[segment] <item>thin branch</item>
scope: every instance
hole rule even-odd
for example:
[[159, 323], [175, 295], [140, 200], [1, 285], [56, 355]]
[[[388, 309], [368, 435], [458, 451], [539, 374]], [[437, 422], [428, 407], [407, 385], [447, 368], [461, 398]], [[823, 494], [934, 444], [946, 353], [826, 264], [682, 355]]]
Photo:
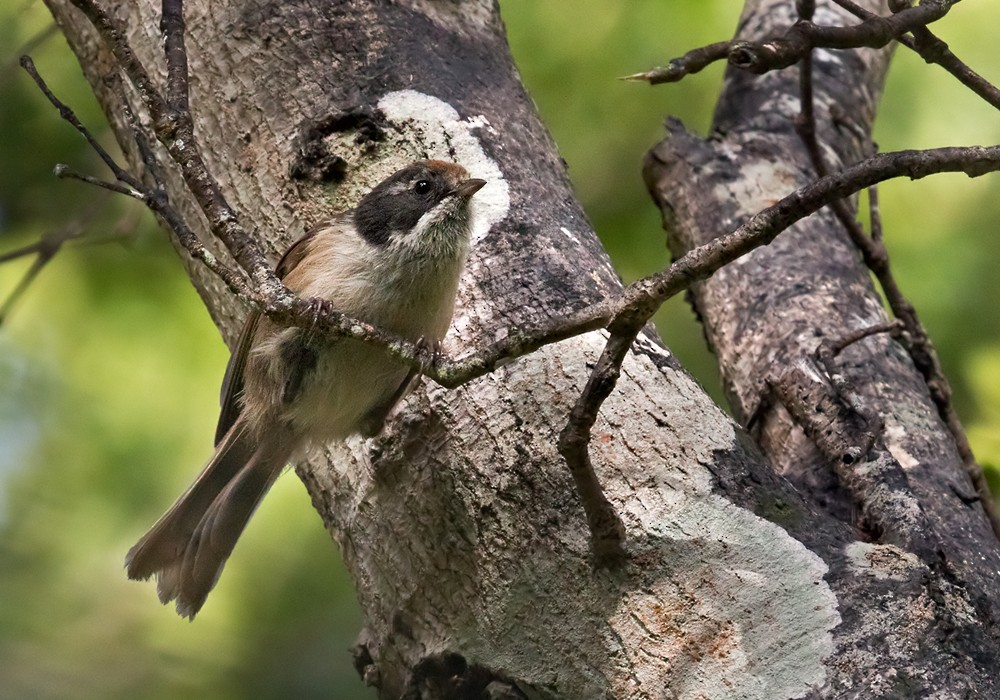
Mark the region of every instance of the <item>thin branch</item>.
[[20, 299], [47, 264], [54, 258], [67, 242], [79, 239], [84, 235], [87, 226], [104, 207], [107, 200], [103, 197], [94, 201], [81, 213], [75, 216], [71, 222], [51, 232], [44, 234], [35, 242], [15, 250], [0, 255], [0, 264], [31, 255], [37, 256], [15, 287], [0, 306], [0, 326], [8, 317], [13, 307]]
[[20, 64], [33, 80], [37, 86], [53, 106], [59, 111], [60, 117], [72, 125], [86, 140], [91, 147], [115, 176], [118, 181], [128, 184], [132, 189], [137, 190], [142, 188], [141, 183], [129, 173], [119, 166], [110, 155], [76, 116], [73, 110], [55, 96], [38, 72], [30, 56], [25, 55], [20, 57]]
[[[813, 85], [812, 86], [813, 68], [812, 52], [803, 58], [798, 67], [799, 73], [800, 99], [800, 111], [794, 121], [795, 128], [807, 149], [810, 158], [814, 165], [818, 162], [822, 162], [822, 157], [816, 133], [816, 127]], [[816, 168], [817, 174], [821, 176], [828, 172], [821, 172]]]
[[145, 202], [146, 198], [145, 193], [128, 186], [124, 186], [117, 183], [98, 179], [92, 176], [86, 175], [73, 170], [68, 165], [62, 164], [57, 164], [53, 170], [53, 174], [60, 179], [73, 179]]
[[[423, 357], [414, 345], [384, 332], [355, 332], [347, 319], [334, 314], [320, 323], [330, 322], [330, 330], [385, 347], [391, 355], [412, 368], [419, 369], [422, 362], [429, 363], [426, 375], [444, 387], [454, 388], [491, 372], [502, 362], [529, 354], [544, 346], [610, 325], [618, 317], [641, 310], [655, 310], [668, 299], [738, 258], [771, 241], [789, 226], [835, 201], [881, 181], [906, 176], [915, 179], [942, 172], [964, 172], [972, 178], [1000, 170], [1000, 146], [986, 147], [975, 146], [903, 151], [877, 154], [843, 170], [821, 178], [799, 189], [759, 212], [733, 231], [688, 252], [665, 270], [632, 283], [619, 295], [572, 313], [545, 326], [509, 330], [502, 339], [467, 356], [455, 359]], [[300, 319], [286, 309], [275, 307], [269, 311], [288, 324], [306, 326], [312, 318]], [[653, 189], [657, 183], [646, 183]]]
[[[30, 57], [22, 56], [21, 64], [48, 100], [59, 112], [62, 118], [71, 124], [87, 141], [119, 181], [125, 183], [124, 187], [70, 170], [67, 166], [59, 164], [54, 170], [57, 177], [77, 179], [87, 183], [141, 200], [167, 223], [177, 236], [180, 243], [194, 258], [199, 260], [222, 279], [233, 292], [245, 300], [257, 302], [257, 294], [250, 289], [243, 277], [223, 264], [201, 244], [197, 237], [171, 205], [162, 189], [152, 190], [144, 186], [140, 180], [120, 166], [76, 116], [72, 109], [55, 96], [39, 73]], [[141, 130], [137, 129], [135, 133], [141, 154], [152, 163], [156, 160], [144, 140]]]
[[645, 81], [652, 85], [679, 81], [688, 75], [699, 72], [711, 63], [728, 58], [732, 42], [728, 41], [715, 43], [689, 51], [684, 56], [673, 59], [664, 67], [657, 67], [645, 72], [624, 76], [620, 79], [630, 81]]
[[167, 196], [164, 176], [145, 128], [131, 108], [127, 100], [122, 100], [122, 109], [138, 151], [140, 159], [156, 186], [147, 192], [147, 206], [156, 214], [160, 216], [177, 237], [180, 245], [222, 279], [229, 289], [240, 298], [254, 304], [259, 304], [259, 296], [250, 286], [245, 274], [221, 263], [211, 252], [207, 250], [187, 223], [170, 204]]
[[837, 48], [882, 47], [894, 39], [920, 55], [925, 61], [939, 65], [996, 109], [1000, 109], [1000, 89], [956, 57], [945, 42], [931, 32], [926, 25], [943, 17], [957, 0], [925, 2], [916, 7], [901, 6], [892, 17], [883, 17], [860, 6], [851, 0], [832, 0], [839, 6], [863, 20], [861, 24], [848, 27], [822, 27], [810, 23], [815, 1], [797, 3], [800, 21], [781, 36], [772, 36], [756, 42], [742, 41], [723, 41], [698, 48], [670, 61], [667, 66], [623, 77], [622, 80], [645, 81], [652, 85], [678, 81], [716, 61], [726, 59], [734, 66], [751, 72], [762, 73], [796, 64], [805, 59], [814, 48]]
[[913, 49], [927, 62], [939, 65], [972, 91], [991, 105], [996, 109], [1000, 110], [1000, 89], [963, 62], [949, 49], [948, 44], [939, 38], [926, 27], [913, 29]]
[[616, 511], [605, 495], [590, 458], [589, 449], [592, 429], [603, 403], [613, 390], [619, 377], [622, 364], [641, 326], [616, 329], [609, 338], [600, 358], [591, 373], [584, 390], [576, 402], [559, 437], [558, 449], [569, 468], [585, 511], [591, 535], [591, 544], [595, 565], [599, 567], [612, 567], [623, 561], [625, 531]]
[[[814, 104], [812, 59], [813, 55], [811, 49], [803, 57], [798, 66], [799, 74], [800, 98], [800, 112], [795, 121], [796, 129], [807, 146], [815, 150], [815, 153], [810, 152], [810, 156], [814, 161], [820, 158], [818, 142], [816, 136], [816, 128]], [[797, 0], [796, 7], [800, 20], [810, 21], [815, 11], [815, 0]]]
[[[71, 0], [72, 4], [85, 14], [115, 56], [125, 74], [135, 87], [150, 115], [156, 137], [166, 148], [172, 160], [176, 163], [189, 190], [206, 216], [212, 231], [224, 244], [237, 262], [251, 277], [256, 287], [271, 295], [287, 297], [292, 296], [278, 280], [259, 247], [241, 224], [203, 160], [194, 132], [193, 121], [186, 107], [187, 63], [183, 40], [174, 34], [178, 29], [183, 30], [183, 21], [173, 14], [182, 12], [180, 0], [168, 3], [171, 16], [167, 18], [165, 29], [172, 35], [167, 38], [168, 58], [168, 88], [171, 92], [171, 102], [165, 99], [128, 43], [124, 27], [93, 0]], [[183, 68], [183, 79], [178, 75]]]
[[71, 0], [72, 4], [84, 14], [104, 40], [114, 55], [120, 67], [138, 91], [153, 120], [168, 121], [169, 108], [151, 77], [128, 43], [126, 29], [93, 0]]
[[816, 356], [829, 368], [832, 361], [849, 346], [873, 335], [887, 333], [896, 338], [904, 327], [901, 321], [897, 319], [859, 329], [842, 337], [836, 341], [821, 343]]
[[167, 101], [172, 112], [180, 118], [190, 118], [188, 64], [185, 43], [185, 26], [182, 0], [163, 0], [161, 7], [161, 30], [164, 35], [164, 48], [167, 67]]
[[154, 151], [153, 146], [144, 126], [132, 110], [127, 100], [123, 100], [121, 104], [122, 112], [129, 127], [141, 161], [148, 172], [154, 183], [155, 189], [162, 191], [167, 190], [161, 166]]
[[821, 26], [804, 19], [797, 22], [781, 37], [770, 37], [760, 41], [740, 41], [734, 42], [729, 55], [730, 64], [753, 73], [763, 73], [794, 65], [815, 48], [849, 49], [865, 47], [880, 49], [899, 36], [943, 18], [958, 0], [925, 0], [918, 5], [906, 8], [889, 16], [872, 15], [858, 24], [849, 27]]
[[42, 252], [46, 245], [44, 237], [43, 238], [30, 244], [6, 253], [0, 254], [0, 264], [15, 260], [24, 257]]
[[[934, 34], [926, 27], [914, 27], [911, 36], [904, 34], [895, 37], [899, 42], [922, 57], [927, 63], [936, 64], [942, 67], [963, 84], [996, 109], [1000, 109], [1000, 89], [963, 62], [951, 51], [946, 43]], [[862, 19], [870, 19], [878, 16], [850, 0], [833, 0], [841, 7]]]
[[868, 197], [869, 221], [870, 236], [873, 242], [877, 244], [882, 244], [883, 240], [883, 230], [880, 209], [878, 190], [878, 185], [873, 185], [867, 189]]
[[42, 250], [39, 250], [39, 254], [0, 307], [0, 327], [4, 324], [13, 306], [24, 294], [45, 266], [51, 259], [51, 255], [44, 254]]

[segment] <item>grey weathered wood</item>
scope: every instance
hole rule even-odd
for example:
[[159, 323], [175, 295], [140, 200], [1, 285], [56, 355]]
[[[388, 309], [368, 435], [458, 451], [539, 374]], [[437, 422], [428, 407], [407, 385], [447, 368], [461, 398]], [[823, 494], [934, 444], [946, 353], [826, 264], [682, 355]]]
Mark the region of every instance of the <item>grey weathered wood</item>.
[[[909, 688], [1000, 696], [992, 671], [998, 658], [989, 583], [997, 550], [970, 509], [944, 494], [945, 445], [934, 416], [913, 402], [894, 406], [892, 454], [909, 454], [929, 478], [915, 483], [947, 562], [927, 562], [895, 545], [870, 542], [804, 486], [808, 501], [773, 469], [749, 437], [709, 400], [656, 339], [642, 336], [595, 428], [593, 462], [627, 528], [630, 562], [622, 572], [592, 571], [583, 511], [555, 447], [556, 437], [604, 341], [594, 333], [544, 349], [455, 392], [426, 385], [408, 398], [381, 439], [331, 447], [297, 469], [353, 575], [366, 620], [357, 659], [381, 697], [541, 697], [690, 698], [905, 697]], [[427, 156], [455, 158], [489, 181], [482, 212], [495, 220], [477, 236], [447, 349], [455, 352], [492, 339], [506, 327], [540, 321], [608, 295], [621, 286], [569, 187], [564, 168], [512, 65], [495, 4], [487, 0], [310, 2], [188, 0], [187, 9], [194, 117], [207, 162], [273, 259], [310, 224], [353, 204], [367, 188], [410, 159]], [[786, 249], [804, 253], [775, 270], [787, 286], [794, 271], [820, 256], [831, 268], [802, 270], [808, 282], [823, 269], [844, 291], [836, 306], [845, 317], [876, 317], [876, 305], [830, 217], [812, 238], [788, 237], [699, 289], [699, 308], [708, 321], [740, 416], [752, 412], [762, 374], [791, 361], [801, 346], [768, 344], [811, 326], [780, 310], [763, 311], [739, 281], [732, 299], [710, 291]], [[745, 146], [719, 165], [720, 148], [678, 135], [657, 151], [671, 169], [659, 182], [675, 204], [678, 229], [720, 233], [757, 201], [786, 192], [805, 175], [788, 140], [724, 141]], [[792, 101], [782, 77], [731, 79], [718, 117], [736, 139], [785, 116], [764, 106]], [[78, 14], [61, 0], [48, 0], [129, 154], [113, 66]], [[921, 391], [900, 353], [877, 339], [859, 347], [869, 372], [885, 357], [871, 384], [907, 399]], [[163, 66], [156, 3], [141, 0], [116, 11], [129, 22], [131, 42], [148, 66]], [[763, 449], [790, 476], [824, 466], [801, 438], [786, 443], [769, 412]], [[188, 265], [194, 281], [225, 336], [231, 340], [243, 311], [200, 267]], [[860, 90], [872, 111], [887, 57], [874, 52], [866, 61], [848, 60], [843, 99]], [[756, 166], [769, 177], [748, 180], [743, 198], [691, 170], [702, 159], [714, 168], [729, 165], [737, 179]], [[823, 311], [835, 293], [826, 287], [778, 287], [765, 294]], [[208, 237], [175, 175], [170, 191], [204, 239]], [[714, 192], [719, 219], [693, 202]], [[693, 161], [672, 164], [669, 150], [683, 147]], [[991, 565], [977, 578], [973, 548]], [[788, 17], [776, 11], [763, 19], [777, 23]]]
[[[885, 321], [883, 306], [860, 256], [829, 208], [805, 220], [771, 244], [723, 270], [694, 290], [693, 302], [705, 322], [707, 337], [719, 359], [724, 385], [738, 419], [755, 421], [761, 447], [775, 466], [817, 506], [867, 530], [876, 541], [901, 543], [920, 553], [935, 572], [929, 583], [947, 588], [957, 584], [964, 587], [984, 632], [995, 640], [1000, 551], [946, 426], [940, 420], [923, 381], [900, 345], [886, 335], [875, 336], [849, 347], [838, 361], [841, 378], [862, 407], [885, 421], [884, 445], [870, 462], [839, 468], [808, 439], [785, 406], [774, 400], [767, 383], [810, 359], [818, 344]], [[650, 152], [645, 175], [665, 216], [675, 255], [710, 240], [765, 205], [816, 176], [794, 124], [798, 107], [798, 72], [794, 68], [758, 77], [730, 69], [716, 112], [711, 140], [697, 139], [673, 124], [669, 137]], [[870, 149], [868, 141], [889, 58], [889, 51], [816, 52], [816, 105], [825, 157], [832, 168], [861, 159]], [[793, 21], [791, 3], [770, 0], [748, 3], [741, 21], [741, 37], [758, 40]], [[866, 472], [876, 470], [895, 479], [896, 504], [879, 501], [886, 479], [866, 480]], [[816, 22], [833, 24], [857, 21], [821, 2]], [[867, 2], [868, 10], [886, 12], [883, 2]], [[852, 476], [837, 478], [838, 469]], [[847, 628], [834, 635], [839, 642]]]

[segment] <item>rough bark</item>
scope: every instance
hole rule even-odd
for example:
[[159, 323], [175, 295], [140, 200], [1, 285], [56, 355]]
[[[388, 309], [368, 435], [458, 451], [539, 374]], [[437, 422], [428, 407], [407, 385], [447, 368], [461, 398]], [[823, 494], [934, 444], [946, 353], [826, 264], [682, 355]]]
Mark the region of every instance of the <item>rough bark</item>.
[[[913, 688], [987, 697], [1000, 695], [991, 671], [998, 659], [990, 586], [985, 574], [996, 570], [996, 548], [971, 508], [943, 491], [962, 474], [951, 468], [934, 414], [915, 402], [921, 391], [900, 352], [877, 339], [854, 350], [891, 416], [888, 450], [905, 468], [926, 515], [942, 557], [877, 540], [859, 530], [808, 488], [808, 501], [772, 468], [753, 441], [706, 397], [650, 332], [640, 337], [596, 426], [592, 461], [627, 529], [629, 561], [621, 571], [592, 570], [584, 513], [556, 448], [557, 436], [602, 347], [604, 333], [594, 333], [549, 347], [456, 391], [426, 385], [409, 397], [381, 438], [331, 446], [298, 470], [353, 576], [366, 621], [356, 655], [359, 670], [383, 698], [504, 697], [904, 697]], [[620, 284], [570, 189], [564, 168], [512, 65], [495, 4], [487, 0], [310, 2], [188, 0], [187, 9], [194, 118], [208, 164], [272, 258], [311, 223], [348, 206], [383, 176], [416, 157], [452, 157], [490, 183], [447, 350], [454, 352], [494, 339], [504, 328], [540, 322], [620, 290]], [[782, 282], [748, 294], [745, 282], [708, 300], [713, 281], [700, 289], [699, 308], [709, 322], [740, 417], [753, 413], [762, 372], [790, 365], [803, 350], [773, 342], [807, 335], [832, 299], [845, 318], [818, 325], [832, 336], [850, 317], [875, 318], [878, 305], [827, 216], [813, 239], [796, 239], [789, 252], [812, 248], [826, 268], [792, 256], [775, 263]], [[679, 135], [656, 152], [666, 166], [682, 168], [685, 187], [668, 196], [680, 229], [720, 234], [747, 213], [750, 197], [715, 186], [697, 166], [720, 157], [737, 178], [761, 169], [768, 175], [748, 181], [755, 202], [786, 192], [807, 173], [768, 139], [706, 144]], [[129, 154], [132, 150], [121, 116], [121, 80], [81, 16], [60, 0], [48, 0]], [[766, 414], [763, 445], [781, 471], [790, 475], [827, 467], [789, 425]], [[733, 79], [718, 114], [728, 130], [741, 134], [743, 99], [790, 100], [782, 78]], [[163, 66], [156, 4], [144, 0], [119, 7], [136, 51], [149, 67]], [[188, 263], [192, 278], [228, 340], [243, 313], [203, 269]], [[843, 91], [862, 78], [863, 102], [872, 112], [885, 56], [847, 62]], [[214, 248], [175, 176], [170, 195]], [[772, 297], [809, 305], [803, 322], [789, 311], [761, 311]], [[809, 283], [823, 270], [833, 286], [793, 286], [800, 266]], [[716, 219], [692, 202], [715, 191]]]
[[[914, 553], [935, 571], [939, 582], [964, 586], [990, 639], [996, 638], [998, 547], [989, 524], [966, 475], [953, 438], [938, 415], [926, 385], [903, 348], [887, 334], [873, 336], [847, 348], [837, 362], [837, 383], [863, 414], [883, 420], [885, 425], [868, 459], [854, 465], [837, 464], [803, 428], [803, 421], [780, 395], [790, 383], [809, 395], [808, 410], [820, 411], [817, 395], [836, 393], [814, 357], [818, 346], [887, 320], [882, 304], [856, 248], [829, 208], [793, 227], [771, 244], [728, 267], [694, 289], [690, 298], [705, 325], [706, 335], [719, 360], [724, 385], [737, 418], [744, 423], [753, 421], [759, 445], [775, 467], [818, 507], [858, 527], [876, 542], [897, 544]], [[730, 69], [717, 110], [710, 140], [697, 139], [675, 124], [668, 125], [669, 137], [650, 152], [646, 165], [647, 182], [664, 215], [672, 251], [678, 255], [717, 236], [773, 200], [815, 178], [815, 171], [794, 123], [799, 112], [797, 68], [758, 76]], [[859, 160], [870, 152], [870, 133], [889, 58], [888, 50], [821, 51], [815, 52], [816, 106], [825, 158], [833, 168]], [[772, 0], [748, 3], [741, 22], [741, 38], [758, 40], [795, 21], [792, 4]], [[860, 441], [865, 425], [850, 427], [842, 416], [830, 415], [827, 422], [844, 442]], [[832, 25], [851, 23], [850, 16], [820, 3], [816, 22]], [[866, 9], [885, 13], [884, 3], [868, 2]], [[843, 625], [835, 641], [844, 642]]]

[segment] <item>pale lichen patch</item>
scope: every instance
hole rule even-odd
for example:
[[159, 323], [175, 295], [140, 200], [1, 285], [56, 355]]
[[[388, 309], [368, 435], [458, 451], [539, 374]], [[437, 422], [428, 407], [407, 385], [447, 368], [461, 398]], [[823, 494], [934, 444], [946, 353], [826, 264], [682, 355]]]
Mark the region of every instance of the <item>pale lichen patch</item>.
[[913, 554], [890, 544], [876, 544], [861, 542], [853, 542], [844, 549], [853, 570], [859, 573], [872, 576], [880, 580], [890, 580], [903, 581], [910, 578], [914, 569], [924, 568], [918, 558]]
[[756, 212], [775, 203], [775, 192], [790, 192], [795, 188], [797, 176], [795, 171], [781, 163], [758, 160], [748, 162], [740, 171], [741, 177], [731, 182], [717, 185], [717, 189], [722, 189], [712, 194], [713, 198], [725, 201], [732, 201], [740, 214], [744, 214]]
[[[632, 498], [616, 501], [629, 532], [653, 533], [659, 542], [651, 545], [670, 563], [665, 572], [640, 591], [624, 596], [608, 621], [616, 636], [640, 642], [625, 647], [642, 650], [647, 658], [632, 660], [642, 674], [628, 677], [635, 697], [659, 697], [665, 687], [681, 698], [799, 698], [826, 679], [824, 659], [833, 652], [832, 630], [841, 622], [836, 599], [825, 580], [827, 564], [781, 528], [713, 492], [714, 479], [708, 467], [717, 452], [732, 447], [724, 441], [736, 439], [733, 427], [724, 416], [689, 415], [690, 428], [675, 416], [668, 430], [686, 433], [698, 424], [706, 438], [698, 454], [663, 455], [649, 444], [595, 441], [590, 450], [597, 469], [639, 461], [646, 482], [632, 486]], [[614, 392], [601, 413], [633, 427], [652, 421], [656, 406]], [[626, 359], [623, 375], [643, 386], [662, 372], [649, 356], [636, 352]], [[604, 343], [602, 334], [583, 336], [584, 354], [595, 354]], [[619, 482], [608, 480], [605, 485], [613, 501]], [[636, 427], [639, 434], [650, 434], [657, 426]], [[671, 374], [674, 382], [690, 381], [683, 375]], [[649, 654], [659, 659], [649, 664]]]
[[471, 200], [474, 219], [472, 237], [473, 244], [485, 236], [491, 227], [505, 217], [510, 205], [509, 185], [498, 164], [486, 154], [477, 134], [478, 130], [491, 128], [483, 115], [475, 115], [463, 120], [455, 108], [439, 98], [413, 90], [403, 90], [386, 94], [378, 101], [378, 107], [389, 122], [401, 132], [400, 143], [413, 152], [416, 158], [427, 157], [453, 161], [465, 167], [472, 177], [482, 178], [488, 183]]
[[919, 461], [905, 449], [904, 443], [908, 436], [904, 427], [889, 416], [886, 417], [884, 434], [886, 447], [903, 469], [913, 469], [919, 465]]

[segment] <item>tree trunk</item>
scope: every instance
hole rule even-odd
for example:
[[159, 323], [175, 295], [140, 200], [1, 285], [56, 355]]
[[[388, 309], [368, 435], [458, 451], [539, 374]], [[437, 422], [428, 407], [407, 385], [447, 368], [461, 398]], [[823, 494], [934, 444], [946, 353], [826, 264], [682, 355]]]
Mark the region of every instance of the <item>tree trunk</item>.
[[[555, 441], [607, 337], [599, 331], [546, 348], [455, 391], [425, 384], [407, 398], [381, 438], [331, 446], [298, 470], [354, 578], [366, 622], [356, 654], [359, 670], [383, 697], [711, 698], [876, 697], [1000, 697], [996, 616], [1000, 552], [964, 475], [949, 436], [905, 354], [887, 337], [870, 338], [847, 349], [839, 365], [846, 383], [886, 425], [868, 460], [835, 469], [764, 388], [810, 356], [818, 342], [883, 319], [878, 297], [834, 218], [823, 212], [701, 285], [694, 296], [720, 360], [738, 419], [755, 418], [759, 446], [706, 396], [650, 331], [639, 338], [594, 429], [593, 464], [626, 528], [628, 563], [618, 571], [592, 569], [585, 515]], [[488, 0], [307, 2], [189, 0], [185, 6], [195, 123], [206, 160], [228, 196], [273, 259], [310, 225], [346, 207], [384, 176], [418, 157], [452, 158], [489, 181], [447, 351], [455, 354], [491, 341], [510, 328], [539, 323], [619, 292], [621, 285], [572, 193], [562, 162], [512, 66], [496, 4]], [[795, 108], [795, 68], [761, 78], [731, 73], [718, 111], [715, 137], [703, 142], [675, 128], [649, 159], [646, 178], [669, 219], [675, 253], [731, 229], [750, 213], [809, 179], [809, 165], [788, 120]], [[869, 128], [888, 57], [885, 51], [819, 53], [817, 83], [824, 104], [839, 102], [855, 129], [823, 130], [823, 139], [843, 163], [857, 159]], [[122, 115], [122, 96], [139, 106], [81, 14], [61, 0], [47, 0], [89, 77], [134, 167], [139, 168]], [[140, 60], [163, 73], [157, 3], [141, 0], [118, 9]], [[244, 312], [204, 268], [184, 258], [197, 288], [230, 343]], [[759, 36], [789, 23], [791, 2], [749, 2], [740, 32]], [[222, 255], [175, 173], [169, 194], [210, 248]], [[876, 481], [877, 495], [851, 485]]]

